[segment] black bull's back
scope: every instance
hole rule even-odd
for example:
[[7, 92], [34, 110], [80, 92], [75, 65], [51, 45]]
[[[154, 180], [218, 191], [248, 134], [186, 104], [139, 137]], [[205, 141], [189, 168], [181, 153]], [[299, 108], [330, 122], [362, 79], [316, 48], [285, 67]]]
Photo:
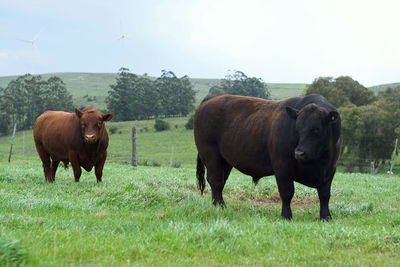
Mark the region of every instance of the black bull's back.
[[[205, 188], [204, 172], [199, 171], [203, 163], [207, 169], [207, 180], [211, 187], [213, 203], [224, 205], [222, 191], [230, 172], [233, 167], [246, 174], [252, 176], [255, 182], [263, 176], [275, 175], [282, 202], [282, 216], [291, 219], [290, 202], [294, 193], [293, 181], [317, 188], [321, 203], [321, 211], [320, 215], [322, 219], [329, 219], [330, 215], [328, 206], [331, 182], [335, 172], [337, 159], [340, 153], [340, 118], [335, 108], [328, 103], [326, 99], [319, 95], [313, 95], [288, 99], [283, 101], [273, 101], [250, 97], [227, 95], [208, 97], [200, 105], [196, 111], [194, 119], [194, 133], [195, 141], [198, 151], [198, 178], [201, 191]], [[302, 158], [294, 157], [301, 147]]]

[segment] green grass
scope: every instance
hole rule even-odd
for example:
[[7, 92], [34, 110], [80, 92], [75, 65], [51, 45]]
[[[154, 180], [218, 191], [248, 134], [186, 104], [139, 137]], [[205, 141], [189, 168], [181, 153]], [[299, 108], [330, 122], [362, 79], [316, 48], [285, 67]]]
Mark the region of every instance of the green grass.
[[83, 173], [80, 183], [74, 183], [71, 169], [59, 169], [55, 184], [46, 184], [39, 160], [21, 160], [17, 162], [0, 162], [0, 246], [6, 244], [14, 261], [8, 260], [7, 264], [19, 264], [33, 266], [137, 266], [189, 266], [230, 266], [235, 265], [284, 266], [364, 266], [368, 265], [397, 266], [400, 260], [400, 177], [371, 176], [356, 174], [337, 174], [333, 182], [331, 203], [332, 221], [328, 223], [317, 221], [319, 210], [316, 190], [297, 184], [293, 204], [293, 223], [279, 219], [280, 205], [276, 184], [273, 178], [263, 178], [255, 188], [249, 177], [234, 171], [228, 181], [224, 191], [227, 209], [215, 208], [211, 205], [211, 195], [207, 192], [202, 198], [196, 188], [194, 168], [180, 168], [132, 167], [123, 164], [109, 163], [105, 164], [103, 184], [96, 184], [94, 173]]

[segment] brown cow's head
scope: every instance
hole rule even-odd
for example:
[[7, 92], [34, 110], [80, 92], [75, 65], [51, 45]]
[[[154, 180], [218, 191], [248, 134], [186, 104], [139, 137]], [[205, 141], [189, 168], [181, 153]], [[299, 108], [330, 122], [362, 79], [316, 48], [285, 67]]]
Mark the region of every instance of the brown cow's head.
[[87, 108], [82, 111], [76, 108], [75, 107], [75, 112], [80, 121], [80, 125], [83, 137], [85, 142], [91, 144], [98, 142], [102, 137], [105, 130], [105, 123], [103, 122], [109, 121], [113, 118], [113, 114], [103, 114], [95, 109], [91, 108]]
[[286, 110], [290, 117], [296, 120], [296, 130], [299, 140], [294, 152], [295, 157], [298, 161], [305, 162], [312, 160], [321, 158], [328, 149], [329, 147], [330, 141], [338, 141], [330, 139], [337, 138], [332, 135], [332, 129], [331, 125], [339, 121], [339, 113], [336, 111], [328, 111], [326, 108], [318, 106], [315, 104], [308, 104], [300, 110], [297, 110], [291, 107], [286, 107]]

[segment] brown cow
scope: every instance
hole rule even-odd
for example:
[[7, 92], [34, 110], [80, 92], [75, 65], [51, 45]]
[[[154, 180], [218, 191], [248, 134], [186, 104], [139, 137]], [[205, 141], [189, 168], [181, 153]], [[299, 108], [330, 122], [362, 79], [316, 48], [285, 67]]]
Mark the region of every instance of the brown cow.
[[103, 114], [92, 108], [87, 108], [81, 111], [75, 108], [75, 113], [70, 113], [59, 111], [46, 111], [38, 117], [35, 123], [33, 132], [36, 149], [42, 161], [45, 175], [48, 182], [54, 182], [57, 168], [60, 161], [63, 161], [66, 167], [70, 161], [74, 172], [75, 182], [79, 182], [82, 167], [89, 172], [95, 165], [95, 171], [97, 182], [102, 182], [102, 171], [106, 158], [109, 139], [104, 122], [109, 121], [113, 118], [113, 114]]
[[287, 219], [293, 218], [290, 203], [294, 193], [294, 181], [317, 189], [320, 200], [320, 218], [329, 220], [331, 216], [328, 205], [329, 204], [331, 183], [335, 173], [338, 158], [340, 154], [341, 138], [341, 120], [338, 112], [323, 96], [314, 94], [303, 97], [296, 97], [281, 101], [264, 100], [259, 98], [228, 95], [215, 96], [206, 98], [197, 109], [194, 118], [194, 132], [195, 142], [198, 150], [197, 171], [197, 176], [199, 187], [202, 193], [205, 187], [204, 165], [207, 169], [207, 180], [211, 187], [213, 203], [224, 206], [222, 192], [225, 184], [233, 167], [245, 174], [252, 176], [255, 183], [263, 176], [275, 175], [282, 203], [282, 209], [281, 216]]

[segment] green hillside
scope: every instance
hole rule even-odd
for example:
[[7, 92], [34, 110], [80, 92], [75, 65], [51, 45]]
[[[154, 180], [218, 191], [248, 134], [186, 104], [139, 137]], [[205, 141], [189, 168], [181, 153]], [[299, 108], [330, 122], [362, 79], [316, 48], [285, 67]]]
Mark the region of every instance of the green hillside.
[[[71, 92], [75, 106], [80, 107], [92, 106], [101, 109], [105, 109], [106, 107], [105, 101], [110, 85], [114, 83], [117, 73], [93, 73], [70, 72], [66, 73], [57, 73], [41, 74], [44, 80], [54, 75], [59, 77], [67, 84], [67, 89]], [[268, 87], [271, 90], [271, 99], [285, 99], [291, 97], [302, 95], [307, 87], [307, 84], [301, 83], [267, 83]], [[190, 80], [194, 86], [196, 93], [196, 106], [207, 95], [210, 88], [220, 82], [220, 79], [192, 78]], [[400, 86], [400, 83], [392, 83], [373, 86], [369, 88], [376, 91], [385, 89], [387, 87], [395, 87]], [[10, 81], [17, 78], [19, 76], [5, 76], [0, 78], [0, 87], [6, 87]], [[155, 77], [150, 77], [151, 79], [155, 79]]]

